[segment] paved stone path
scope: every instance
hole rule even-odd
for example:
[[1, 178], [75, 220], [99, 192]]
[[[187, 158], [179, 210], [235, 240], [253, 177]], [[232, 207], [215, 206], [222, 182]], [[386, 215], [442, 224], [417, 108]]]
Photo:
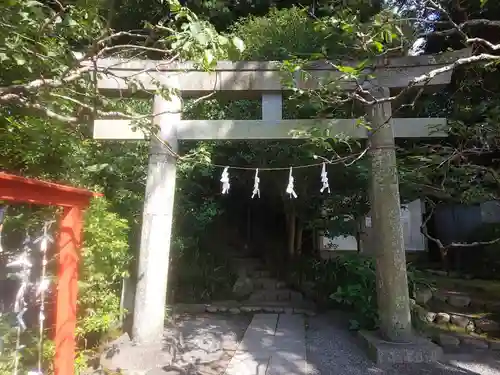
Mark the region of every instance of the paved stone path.
[[[165, 329], [165, 337], [169, 339], [163, 348], [142, 348], [133, 346], [127, 341], [120, 344], [120, 339], [115, 344], [119, 350], [110, 350], [116, 354], [108, 359], [105, 351], [101, 360], [109, 363], [109, 369], [123, 369], [127, 375], [261, 375], [480, 375], [500, 375], [500, 353], [494, 353], [490, 351], [450, 354], [440, 364], [400, 365], [388, 370], [382, 370], [367, 358], [355, 334], [347, 330], [348, 318], [337, 312], [310, 317], [299, 314], [257, 314], [252, 317], [247, 315], [217, 314], [189, 315], [180, 316]], [[166, 366], [170, 363], [190, 370], [182, 371], [175, 371]], [[172, 357], [172, 347], [178, 346], [175, 341], [179, 341], [179, 349], [176, 356]], [[91, 374], [104, 374], [101, 370]]]
[[281, 314], [256, 314], [249, 326], [235, 354], [226, 370], [225, 375], [305, 375], [307, 371], [305, 332], [305, 324], [303, 315]]
[[347, 321], [339, 312], [307, 318], [301, 315], [281, 314], [259, 314], [255, 315], [227, 368], [224, 375], [389, 375], [500, 375], [500, 355], [492, 352], [471, 352], [464, 354], [447, 354], [441, 363], [397, 365], [392, 368], [382, 370], [367, 358], [355, 334], [347, 330]]

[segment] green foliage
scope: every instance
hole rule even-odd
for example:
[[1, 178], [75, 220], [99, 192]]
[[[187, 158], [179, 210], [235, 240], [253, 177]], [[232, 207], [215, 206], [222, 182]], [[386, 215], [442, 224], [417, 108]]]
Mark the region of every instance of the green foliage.
[[236, 278], [230, 266], [228, 258], [224, 248], [217, 248], [217, 244], [212, 242], [211, 246], [207, 246], [203, 247], [200, 243], [199, 238], [200, 234], [198, 232], [197, 237], [178, 237], [173, 246], [170, 266], [172, 271], [171, 280], [176, 302], [185, 303], [198, 303], [207, 301], [222, 300], [228, 296]]
[[[145, 23], [143, 30], [129, 30], [117, 33], [109, 27], [111, 14], [105, 19], [102, 15], [106, 5], [102, 0], [78, 1], [67, 4], [56, 2], [52, 4], [28, 0], [10, 0], [9, 12], [3, 12], [0, 16], [0, 59], [3, 68], [0, 74], [0, 112], [9, 115], [37, 115], [43, 118], [80, 125], [90, 123], [96, 115], [140, 119], [133, 106], [107, 99], [96, 89], [96, 81], [89, 72], [95, 69], [97, 75], [104, 71], [95, 61], [107, 56], [122, 57], [145, 55], [159, 59], [168, 59], [172, 62], [181, 59], [189, 59], [207, 69], [211, 68], [218, 58], [237, 55], [244, 50], [244, 43], [237, 37], [229, 38], [218, 33], [214, 27], [175, 0], [165, 1], [171, 13], [157, 24]], [[158, 90], [162, 95], [174, 88], [165, 87], [158, 82]], [[130, 86], [141, 86], [133, 77], [125, 78]], [[154, 33], [153, 39], [146, 36]]]
[[[0, 375], [11, 375], [15, 367], [17, 333], [16, 318], [13, 314], [0, 314]], [[27, 373], [27, 371], [35, 369], [38, 359], [38, 351], [39, 339], [38, 328], [34, 329], [28, 329], [20, 334], [20, 341], [23, 348], [17, 353], [18, 363], [18, 369], [19, 373]], [[47, 374], [52, 372], [54, 348], [53, 342], [49, 340], [44, 340], [42, 348], [42, 367], [47, 370]]]
[[120, 320], [120, 304], [119, 293], [122, 279], [128, 275], [127, 271], [130, 258], [128, 251], [128, 225], [126, 220], [119, 218], [116, 214], [109, 211], [109, 204], [104, 198], [98, 198], [93, 201], [86, 218], [79, 287], [81, 295], [79, 301], [80, 318], [78, 323], [77, 336], [84, 339], [87, 335], [101, 334], [107, 331]]
[[[291, 276], [296, 284], [307, 282], [313, 283], [319, 303], [331, 308], [339, 307], [349, 309], [354, 315], [350, 322], [351, 329], [357, 329], [361, 328], [372, 329], [376, 328], [378, 324], [378, 313], [377, 306], [375, 261], [373, 257], [368, 257], [358, 254], [338, 254], [333, 259], [323, 260], [311, 258], [299, 259], [291, 265]], [[419, 285], [426, 284], [425, 279], [420, 276], [419, 272], [408, 266], [408, 280], [410, 297]]]
[[335, 37], [331, 34], [329, 29], [315, 30], [315, 22], [309, 15], [306, 9], [294, 8], [280, 10], [272, 9], [266, 16], [252, 16], [241, 20], [233, 25], [232, 30], [233, 34], [240, 36], [244, 41], [247, 48], [241, 58], [248, 60], [286, 60], [298, 55], [311, 55], [316, 52], [338, 50]]

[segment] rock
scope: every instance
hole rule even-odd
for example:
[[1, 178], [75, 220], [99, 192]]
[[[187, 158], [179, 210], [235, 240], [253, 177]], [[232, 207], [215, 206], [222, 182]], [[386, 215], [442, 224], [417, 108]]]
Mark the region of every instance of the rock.
[[303, 297], [301, 293], [296, 291], [291, 291], [290, 294], [290, 300], [293, 302], [299, 302], [303, 301]]
[[460, 344], [460, 339], [455, 336], [447, 334], [441, 333], [436, 337], [436, 341], [440, 346], [445, 347], [458, 347]]
[[[292, 293], [290, 290], [280, 290], [279, 292], [275, 294], [276, 297], [274, 298], [278, 301], [290, 301], [291, 299], [291, 295]], [[275, 300], [272, 297], [268, 299], [271, 300]], [[296, 293], [297, 292], [293, 292], [294, 293]]]
[[431, 323], [435, 320], [436, 316], [436, 313], [429, 311], [428, 311], [423, 307], [419, 305], [415, 305], [412, 309], [418, 318], [425, 323]]
[[446, 293], [441, 291], [437, 291], [433, 293], [433, 297], [438, 300], [442, 302], [447, 302], [448, 300], [449, 295]]
[[471, 298], [469, 296], [463, 295], [449, 295], [447, 300], [448, 304], [449, 304], [454, 307], [465, 307], [469, 306], [471, 302]]
[[231, 314], [239, 314], [241, 312], [239, 308], [235, 307], [232, 308], [230, 308], [229, 311]]
[[174, 305], [173, 309], [176, 314], [187, 313], [197, 314], [198, 313], [202, 313], [206, 311], [206, 305], [204, 304], [177, 304], [175, 305]]
[[425, 271], [431, 274], [437, 275], [440, 276], [448, 276], [448, 273], [445, 271], [440, 270], [426, 269]]
[[488, 310], [486, 311], [495, 312], [500, 312], [500, 302], [498, 301], [485, 301], [484, 307]]
[[168, 365], [172, 360], [171, 354], [164, 350], [161, 344], [138, 346], [134, 345], [131, 341], [126, 342], [123, 337], [113, 342], [109, 349], [104, 351], [100, 358], [100, 364], [104, 370], [112, 373], [119, 370], [124, 374], [130, 375], [135, 374], [145, 374], [149, 370]]
[[423, 288], [425, 289], [420, 289], [415, 292], [415, 300], [417, 304], [423, 305], [427, 304], [427, 303], [433, 296], [432, 290], [428, 288]]
[[462, 340], [463, 344], [466, 345], [473, 347], [476, 349], [488, 349], [488, 343], [486, 340], [478, 338], [472, 337], [464, 337]]
[[447, 313], [442, 312], [437, 314], [436, 313], [435, 322], [438, 324], [444, 324], [449, 323], [451, 318], [449, 314]]
[[306, 314], [306, 311], [308, 311], [304, 308], [293, 308], [293, 313], [296, 314]]
[[433, 321], [436, 319], [437, 314], [433, 312], [429, 311], [427, 311], [424, 316], [425, 321], [429, 323], [435, 322]]
[[283, 281], [277, 281], [275, 286], [277, 290], [278, 289], [282, 289], [286, 287], [286, 283]]
[[491, 350], [498, 351], [500, 350], [500, 341], [490, 341], [489, 343], [489, 347]]
[[234, 285], [232, 290], [235, 296], [239, 298], [243, 298], [247, 297], [253, 292], [254, 288], [252, 280], [249, 277], [245, 276], [240, 276], [236, 281]]
[[265, 306], [263, 310], [266, 312], [273, 313], [283, 313], [284, 311], [284, 307], [278, 306], [267, 306], [266, 308]]
[[497, 332], [500, 331], [500, 326], [498, 322], [488, 319], [482, 318], [484, 319], [481, 319], [475, 320], [475, 328], [476, 332], [481, 333]]
[[254, 306], [243, 306], [239, 309], [243, 312], [247, 313], [251, 313], [260, 312], [262, 309], [260, 307]]
[[475, 325], [473, 321], [469, 321], [469, 322], [465, 328], [466, 332], [469, 333], [474, 332], [475, 330]]
[[417, 304], [415, 299], [410, 298], [410, 308], [413, 308]]
[[213, 313], [219, 312], [218, 311], [218, 310], [217, 306], [209, 305], [210, 306], [206, 306], [206, 312]]
[[463, 328], [467, 327], [470, 321], [470, 320], [467, 316], [459, 315], [451, 315], [450, 322], [455, 325], [459, 327]]

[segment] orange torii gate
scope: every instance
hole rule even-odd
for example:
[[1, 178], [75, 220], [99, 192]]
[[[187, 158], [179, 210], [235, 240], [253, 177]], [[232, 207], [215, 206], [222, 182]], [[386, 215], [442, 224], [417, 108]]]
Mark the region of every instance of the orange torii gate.
[[77, 316], [78, 268], [79, 256], [78, 252], [82, 244], [83, 212], [89, 205], [92, 197], [101, 195], [87, 190], [18, 176], [0, 172], [0, 200], [12, 202], [63, 207], [63, 212], [60, 219], [59, 233], [56, 245], [58, 250], [58, 273], [55, 333], [55, 356], [54, 363], [56, 375], [73, 375], [76, 343], [75, 338], [75, 332]]

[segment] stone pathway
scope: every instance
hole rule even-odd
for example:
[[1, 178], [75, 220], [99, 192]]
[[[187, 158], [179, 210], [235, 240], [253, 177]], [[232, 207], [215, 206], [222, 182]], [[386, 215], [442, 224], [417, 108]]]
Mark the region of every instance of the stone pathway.
[[248, 328], [235, 354], [226, 370], [225, 375], [303, 375], [307, 374], [305, 331], [305, 324], [303, 315], [279, 314], [256, 314]]
[[[348, 317], [336, 312], [309, 317], [299, 314], [256, 314], [252, 317], [248, 315], [216, 314], [190, 315], [180, 316], [165, 329], [166, 342], [164, 348], [141, 348], [132, 346], [127, 342], [116, 342], [113, 356], [107, 359], [101, 358], [101, 364], [108, 363], [110, 369], [123, 369], [122, 374], [130, 375], [349, 375], [500, 375], [500, 354], [492, 351], [469, 351], [465, 353], [447, 354], [442, 363], [414, 365], [399, 365], [389, 369], [382, 370], [367, 358], [355, 334], [347, 330]], [[105, 374], [101, 370], [91, 374]], [[172, 350], [175, 346], [178, 350], [176, 354]], [[167, 366], [174, 363], [175, 367]]]

